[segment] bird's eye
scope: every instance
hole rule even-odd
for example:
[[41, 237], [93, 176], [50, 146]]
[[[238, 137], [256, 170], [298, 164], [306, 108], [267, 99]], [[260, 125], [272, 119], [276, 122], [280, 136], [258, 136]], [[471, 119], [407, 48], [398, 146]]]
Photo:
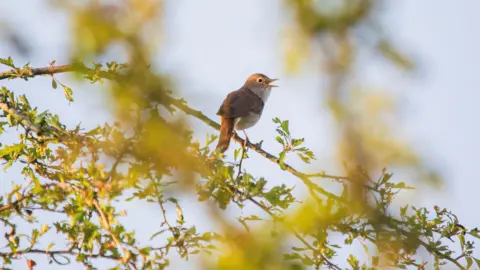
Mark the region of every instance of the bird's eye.
[[262, 78], [258, 78], [257, 81], [258, 83], [262, 83], [263, 81], [263, 79]]

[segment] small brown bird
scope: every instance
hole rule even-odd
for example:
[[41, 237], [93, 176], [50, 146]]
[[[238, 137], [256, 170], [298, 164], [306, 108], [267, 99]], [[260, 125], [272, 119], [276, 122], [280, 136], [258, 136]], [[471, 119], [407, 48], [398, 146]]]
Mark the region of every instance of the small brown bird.
[[221, 119], [220, 137], [216, 149], [220, 149], [220, 152], [223, 153], [228, 149], [234, 130], [241, 130], [245, 133], [246, 141], [249, 141], [245, 129], [252, 127], [258, 122], [262, 114], [264, 107], [273, 87], [278, 87], [275, 85], [271, 85], [271, 83], [278, 79], [271, 79], [265, 75], [257, 73], [250, 76], [239, 90], [234, 91], [229, 94], [223, 102], [217, 113]]

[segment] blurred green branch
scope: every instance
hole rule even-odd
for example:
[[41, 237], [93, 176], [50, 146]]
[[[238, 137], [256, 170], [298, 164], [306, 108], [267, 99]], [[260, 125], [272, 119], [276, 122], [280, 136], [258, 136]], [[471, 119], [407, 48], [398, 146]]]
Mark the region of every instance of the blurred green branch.
[[[7, 71], [0, 72], [0, 80], [9, 79], [21, 78], [26, 80], [33, 77], [43, 75], [51, 75], [60, 73], [73, 72], [77, 72], [88, 75], [92, 75], [95, 74], [101, 77], [109, 79], [113, 79], [113, 75], [111, 73], [104, 71], [100, 71], [90, 68], [83, 64], [78, 63], [74, 64], [66, 65], [54, 65], [55, 61], [52, 61], [51, 65], [47, 67], [35, 68], [31, 68], [28, 64], [21, 68], [15, 67]], [[124, 66], [119, 66], [120, 69]]]

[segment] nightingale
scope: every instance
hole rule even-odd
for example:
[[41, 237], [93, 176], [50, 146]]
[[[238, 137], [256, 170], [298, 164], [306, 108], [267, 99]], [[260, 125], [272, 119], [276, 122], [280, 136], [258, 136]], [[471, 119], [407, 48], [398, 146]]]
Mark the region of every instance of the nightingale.
[[245, 134], [245, 144], [249, 141], [245, 130], [255, 125], [259, 120], [262, 114], [266, 101], [267, 101], [273, 87], [278, 87], [275, 85], [270, 84], [278, 79], [271, 79], [265, 75], [260, 73], [255, 73], [249, 77], [241, 88], [228, 94], [225, 100], [224, 100], [217, 113], [220, 117], [221, 123], [219, 140], [215, 150], [219, 149], [222, 154], [228, 149], [234, 130], [241, 131]]

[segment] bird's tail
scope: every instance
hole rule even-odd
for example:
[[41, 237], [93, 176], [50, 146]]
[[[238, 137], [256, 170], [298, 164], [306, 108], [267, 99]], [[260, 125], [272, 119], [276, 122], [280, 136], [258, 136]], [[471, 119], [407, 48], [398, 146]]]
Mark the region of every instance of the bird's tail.
[[222, 118], [221, 120], [220, 135], [218, 143], [216, 147], [216, 149], [220, 149], [220, 152], [223, 153], [228, 149], [233, 133], [234, 125], [234, 119], [232, 118]]

